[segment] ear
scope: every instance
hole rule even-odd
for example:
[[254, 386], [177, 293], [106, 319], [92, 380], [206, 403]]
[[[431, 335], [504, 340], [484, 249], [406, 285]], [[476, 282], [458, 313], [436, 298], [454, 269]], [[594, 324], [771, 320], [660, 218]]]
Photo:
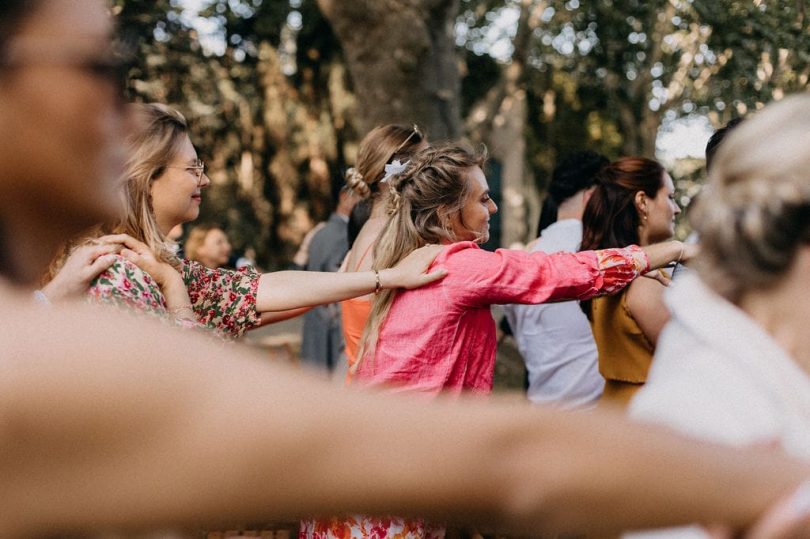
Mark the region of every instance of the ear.
[[441, 205], [436, 212], [441, 227], [453, 237], [455, 234], [455, 225], [457, 220], [460, 220], [460, 213], [452, 214], [446, 205]]
[[634, 197], [634, 203], [636, 208], [640, 215], [644, 215], [646, 213], [647, 205], [647, 195], [642, 191], [637, 191]]
[[640, 223], [644, 225], [647, 219], [647, 201], [649, 197], [642, 191], [637, 191], [634, 197], [634, 204], [640, 219]]

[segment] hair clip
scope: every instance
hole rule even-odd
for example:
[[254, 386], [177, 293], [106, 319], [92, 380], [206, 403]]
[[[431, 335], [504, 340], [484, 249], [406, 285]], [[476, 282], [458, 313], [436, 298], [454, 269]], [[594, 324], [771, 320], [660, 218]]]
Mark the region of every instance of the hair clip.
[[391, 177], [402, 173], [407, 167], [410, 161], [406, 161], [403, 163], [398, 160], [395, 160], [391, 163], [385, 165], [384, 170], [384, 177], [380, 181], [380, 183], [384, 183], [388, 181]]

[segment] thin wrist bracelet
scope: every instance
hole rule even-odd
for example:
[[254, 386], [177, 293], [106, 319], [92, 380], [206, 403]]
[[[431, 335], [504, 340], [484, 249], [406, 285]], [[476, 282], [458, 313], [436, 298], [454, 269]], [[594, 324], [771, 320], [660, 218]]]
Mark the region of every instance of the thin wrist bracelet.
[[685, 243], [681, 241], [680, 243], [681, 247], [679, 255], [676, 261], [676, 263], [680, 263], [682, 259], [684, 253], [685, 247]]
[[377, 294], [382, 290], [381, 282], [380, 278], [380, 274], [378, 270], [372, 270], [374, 271], [375, 279], [375, 286], [374, 293]]

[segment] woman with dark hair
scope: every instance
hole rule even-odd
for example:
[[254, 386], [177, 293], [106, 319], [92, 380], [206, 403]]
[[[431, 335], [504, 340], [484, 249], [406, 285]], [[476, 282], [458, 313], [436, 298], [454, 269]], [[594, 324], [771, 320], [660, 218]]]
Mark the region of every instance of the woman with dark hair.
[[[597, 178], [596, 187], [586, 207], [583, 217], [582, 250], [622, 247], [635, 244], [643, 246], [661, 242], [671, 238], [674, 232], [674, 218], [681, 212], [674, 200], [674, 187], [671, 177], [657, 161], [637, 157], [626, 157], [603, 168]], [[619, 294], [597, 298], [582, 304], [590, 320], [599, 355], [599, 370], [607, 382], [601, 400], [625, 405], [646, 380], [658, 336], [669, 315], [662, 298], [665, 285], [656, 279], [638, 279]], [[676, 261], [681, 261], [683, 257], [681, 252]]]

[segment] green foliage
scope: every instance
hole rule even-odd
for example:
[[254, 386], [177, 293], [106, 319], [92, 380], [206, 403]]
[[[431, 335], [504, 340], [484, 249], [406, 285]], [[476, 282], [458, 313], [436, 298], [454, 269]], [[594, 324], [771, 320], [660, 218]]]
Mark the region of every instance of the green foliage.
[[[655, 134], [662, 122], [697, 113], [707, 115], [716, 126], [787, 93], [806, 89], [810, 70], [807, 18], [802, 0], [770, 2], [757, 0], [535, 0], [528, 5], [514, 0], [461, 0], [458, 41], [466, 67], [462, 81], [462, 111], [466, 115], [497, 87], [511, 61], [526, 62], [518, 85], [529, 97], [526, 127], [527, 163], [541, 191], [558, 156], [587, 146], [613, 158], [628, 153], [653, 154]], [[196, 32], [185, 23], [175, 0], [114, 0], [122, 40], [137, 44], [139, 53], [130, 73], [130, 95], [137, 100], [166, 102], [179, 108], [190, 121], [194, 141], [211, 172], [212, 184], [199, 220], [221, 222], [237, 248], [253, 246], [266, 268], [285, 264], [310, 225], [327, 217], [344, 168], [352, 163], [359, 138], [353, 118], [363, 96], [354, 96], [338, 41], [314, 0], [208, 0], [200, 15], [213, 22], [220, 49], [204, 49]], [[533, 13], [527, 49], [517, 51], [509, 46], [517, 34], [503, 22], [523, 8]], [[700, 168], [691, 165], [676, 182], [688, 198], [695, 192]], [[492, 56], [493, 42], [502, 53]]]

